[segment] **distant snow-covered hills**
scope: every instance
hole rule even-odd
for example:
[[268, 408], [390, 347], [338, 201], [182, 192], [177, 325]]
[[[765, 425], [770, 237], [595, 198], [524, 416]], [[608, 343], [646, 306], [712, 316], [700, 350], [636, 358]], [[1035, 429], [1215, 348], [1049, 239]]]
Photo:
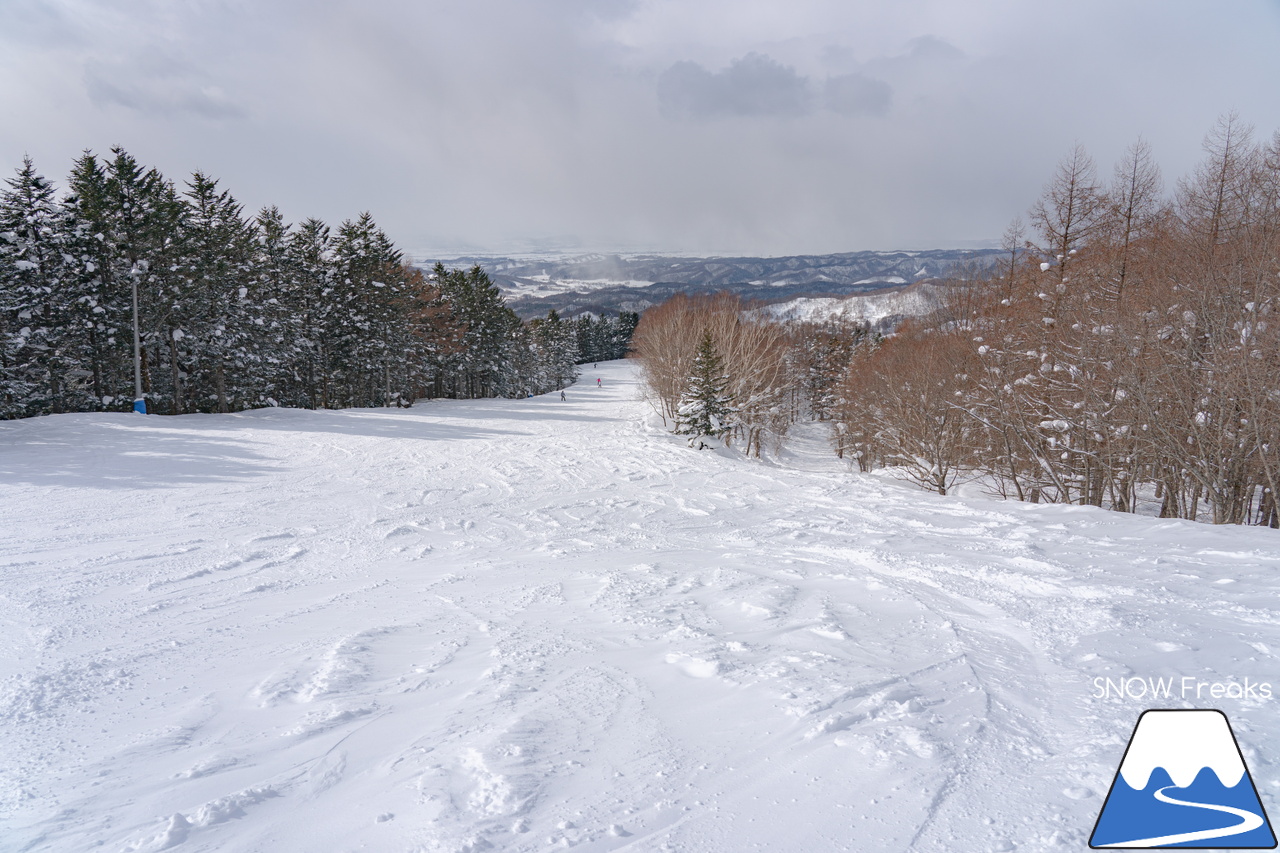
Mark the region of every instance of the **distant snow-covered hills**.
[[926, 280], [917, 283], [843, 297], [801, 297], [767, 306], [769, 312], [779, 319], [818, 321], [838, 320], [865, 323], [878, 330], [886, 332], [896, 328], [905, 318], [928, 315], [939, 307], [939, 284], [934, 280]]
[[[766, 258], [740, 257], [695, 258], [658, 255], [587, 254], [572, 256], [537, 256], [527, 257], [473, 256], [439, 259], [449, 267], [481, 265], [504, 292], [509, 304], [524, 317], [538, 316], [552, 309], [570, 316], [585, 312], [600, 314], [622, 310], [641, 311], [678, 293], [716, 292], [726, 290], [745, 298], [775, 304], [806, 297], [834, 297], [868, 293], [962, 273], [967, 268], [985, 268], [1001, 253], [998, 249], [877, 252], [873, 251]], [[422, 261], [428, 267], [437, 259]]]

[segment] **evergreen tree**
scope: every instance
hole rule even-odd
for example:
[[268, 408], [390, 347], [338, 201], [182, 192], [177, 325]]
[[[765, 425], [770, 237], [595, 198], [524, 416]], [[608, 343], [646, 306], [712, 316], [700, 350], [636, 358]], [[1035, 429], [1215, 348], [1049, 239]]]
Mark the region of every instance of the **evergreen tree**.
[[[173, 185], [154, 169], [145, 169], [121, 147], [115, 147], [106, 168], [98, 214], [104, 253], [102, 273], [106, 287], [130, 293], [134, 280], [138, 288], [143, 393], [153, 405], [172, 411], [174, 378], [165, 343], [169, 314], [177, 300], [180, 304], [189, 283], [189, 272], [182, 267], [182, 240], [185, 208]], [[116, 398], [132, 398], [132, 369], [125, 368], [126, 384], [117, 390]], [[123, 333], [131, 360], [132, 310], [130, 306]]]
[[137, 315], [143, 394], [154, 412], [233, 411], [266, 404], [323, 407], [409, 404], [418, 396], [486, 397], [547, 391], [573, 382], [579, 350], [572, 325], [553, 314], [544, 321], [523, 325], [483, 270], [436, 270], [430, 278], [410, 266], [368, 213], [343, 223], [335, 238], [324, 223], [312, 218], [291, 229], [276, 208], [265, 208], [252, 221], [216, 180], [196, 171], [180, 195], [172, 183], [118, 147], [101, 160], [88, 150], [75, 161], [62, 202], [28, 159], [0, 195], [0, 419], [58, 411], [130, 408], [134, 393], [133, 326]]
[[447, 270], [440, 264], [436, 264], [434, 275], [455, 320], [462, 329], [460, 349], [443, 364], [449, 396], [473, 398], [523, 394], [525, 390], [524, 372], [508, 369], [510, 357], [515, 350], [521, 324], [518, 317], [505, 303], [497, 287], [478, 264], [467, 270]]
[[284, 297], [284, 305], [296, 318], [298, 334], [293, 351], [298, 378], [305, 388], [308, 408], [329, 408], [338, 406], [332, 375], [338, 366], [331, 341], [338, 335], [341, 313], [333, 284], [332, 241], [329, 227], [320, 220], [308, 218], [288, 238], [287, 250], [289, 264], [293, 277]]
[[268, 405], [307, 406], [306, 390], [299, 369], [300, 356], [299, 341], [302, 336], [302, 312], [293, 309], [290, 298], [297, 286], [297, 273], [289, 247], [290, 227], [285, 224], [278, 208], [272, 206], [261, 209], [255, 221], [257, 234], [253, 254], [250, 292], [254, 295], [260, 352], [258, 362], [258, 402]]
[[68, 256], [72, 259], [68, 279], [72, 329], [79, 344], [82, 367], [90, 372], [88, 391], [94, 396], [90, 408], [129, 409], [132, 396], [132, 311], [128, 278], [116, 277], [113, 261], [114, 241], [107, 236], [111, 233], [106, 171], [93, 153], [86, 151], [74, 163], [68, 183], [69, 193], [61, 205], [62, 227]]
[[173, 412], [187, 411], [186, 392], [190, 390], [195, 408], [227, 412], [260, 403], [261, 374], [257, 332], [266, 323], [257, 305], [250, 275], [256, 229], [241, 217], [242, 208], [227, 191], [218, 191], [218, 183], [197, 170], [187, 185], [180, 278], [168, 288], [161, 335], [169, 358]]
[[597, 361], [595, 345], [596, 325], [594, 318], [591, 314], [581, 314], [573, 323], [573, 330], [577, 349], [578, 363], [585, 363]]
[[400, 373], [397, 357], [406, 349], [408, 329], [402, 318], [407, 301], [402, 274], [402, 256], [366, 211], [356, 219], [342, 222], [334, 246], [335, 295], [341, 306], [343, 319], [333, 341], [341, 358], [347, 405], [389, 405], [400, 399], [399, 385]]
[[621, 359], [627, 357], [630, 347], [631, 341], [640, 320], [640, 314], [636, 312], [621, 311], [617, 319], [617, 323], [611, 339], [611, 359]]
[[577, 347], [577, 363], [591, 363], [624, 358], [629, 350], [631, 338], [639, 321], [638, 313], [623, 311], [616, 318], [604, 316], [596, 318], [590, 314], [583, 314], [573, 321], [573, 331]]
[[11, 417], [60, 410], [65, 374], [69, 367], [62, 352], [66, 315], [63, 304], [61, 237], [53, 186], [37, 172], [29, 156], [0, 195], [0, 414]]
[[710, 331], [704, 330], [693, 361], [691, 375], [677, 411], [675, 434], [689, 436], [689, 446], [701, 449], [708, 446], [706, 440], [721, 441], [732, 430], [735, 407], [727, 391], [728, 379]]
[[533, 321], [533, 345], [536, 351], [537, 374], [535, 378], [539, 391], [560, 390], [573, 383], [578, 378], [575, 366], [579, 353], [579, 345], [575, 327], [561, 319], [556, 311], [550, 309], [546, 318]]

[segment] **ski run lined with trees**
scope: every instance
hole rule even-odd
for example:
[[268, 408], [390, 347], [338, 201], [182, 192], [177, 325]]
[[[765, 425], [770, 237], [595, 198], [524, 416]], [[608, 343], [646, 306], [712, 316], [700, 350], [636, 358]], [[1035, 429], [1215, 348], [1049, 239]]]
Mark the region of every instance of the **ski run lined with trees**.
[[522, 324], [481, 268], [447, 270], [439, 264], [430, 275], [411, 267], [367, 213], [341, 224], [335, 235], [325, 223], [311, 218], [291, 229], [272, 206], [247, 221], [234, 197], [197, 171], [181, 192], [154, 169], [145, 169], [119, 147], [105, 163], [89, 152], [76, 160], [62, 200], [28, 158], [0, 196], [0, 418], [61, 412], [130, 410], [134, 397], [131, 287], [138, 285], [143, 391], [149, 410], [169, 414], [236, 411], [263, 406], [318, 408], [407, 405], [420, 398], [518, 397], [564, 387], [575, 379], [575, 365], [624, 356], [637, 315], [561, 320], [553, 311], [544, 319]]
[[[0, 416], [121, 409], [131, 406], [130, 287], [138, 286], [143, 394], [151, 410], [168, 413], [236, 411], [256, 407], [406, 406], [421, 398], [519, 397], [564, 388], [576, 379], [575, 365], [634, 353], [642, 362], [647, 392], [669, 425], [698, 448], [735, 443], [750, 457], [782, 446], [792, 425], [809, 420], [830, 422], [834, 451], [866, 471], [885, 466], [941, 495], [972, 479], [1000, 497], [1090, 505], [1170, 517], [1280, 526], [1280, 323], [1280, 138], [1259, 146], [1236, 116], [1227, 116], [1207, 135], [1205, 161], [1166, 199], [1160, 174], [1145, 143], [1134, 144], [1105, 187], [1085, 151], [1073, 149], [1031, 212], [1030, 233], [1019, 218], [1005, 235], [1006, 260], [946, 284], [942, 310], [906, 323], [886, 340], [863, 322], [780, 320], [730, 294], [677, 296], [639, 316], [561, 318], [555, 314], [522, 324], [481, 267], [424, 273], [407, 263], [367, 213], [341, 224], [336, 236], [315, 219], [290, 229], [273, 207], [246, 221], [231, 195], [198, 171], [183, 192], [117, 147], [105, 165], [89, 152], [76, 161], [63, 199], [27, 160], [0, 199]], [[710, 358], [721, 376], [702, 375]]]
[[[942, 283], [941, 309], [881, 335], [862, 323], [781, 319], [728, 293], [679, 295], [639, 316], [519, 319], [481, 267], [415, 269], [366, 213], [331, 230], [314, 219], [290, 227], [273, 207], [250, 219], [218, 182], [196, 172], [182, 190], [120, 149], [77, 159], [61, 197], [28, 159], [0, 195], [0, 619], [0, 849], [20, 851], [538, 851], [1076, 851], [1086, 843], [1137, 716], [1146, 707], [1204, 707], [1204, 689], [1229, 716], [1266, 806], [1280, 790], [1277, 702], [1280, 434], [1280, 137], [1260, 145], [1234, 116], [1208, 134], [1204, 164], [1167, 194], [1148, 148], [1137, 143], [1105, 184], [1083, 149], [1070, 152], [1028, 218], [1009, 227], [1003, 263]], [[133, 414], [135, 286], [144, 401], [156, 418]]]
[[[941, 310], [906, 323], [886, 340], [853, 323], [779, 323], [768, 311], [751, 310], [732, 295], [678, 297], [644, 314], [634, 342], [651, 399], [677, 431], [689, 432], [688, 411], [712, 412], [715, 432], [757, 456], [766, 445], [781, 446], [793, 424], [811, 419], [831, 422], [834, 450], [864, 471], [886, 466], [930, 490], [947, 495], [960, 481], [977, 480], [991, 494], [1035, 502], [1073, 503], [1213, 522], [1280, 526], [1275, 496], [1280, 487], [1280, 133], [1268, 146], [1255, 145], [1237, 118], [1227, 117], [1207, 136], [1205, 162], [1165, 200], [1159, 171], [1144, 143], [1132, 147], [1105, 188], [1083, 149], [1073, 149], [1031, 213], [1031, 233], [1017, 219], [1006, 236], [1007, 262], [947, 286]], [[721, 383], [690, 382], [710, 354], [723, 363]], [[713, 352], [699, 347], [709, 333]]]
[[[440, 400], [406, 409], [264, 410], [169, 417], [87, 412], [0, 422], [4, 646], [0, 661], [0, 835], [9, 851], [538, 851], [552, 849], [741, 853], [745, 851], [1083, 851], [1138, 714], [1146, 707], [1202, 706], [1216, 684], [1269, 811], [1277, 813], [1280, 716], [1255, 685], [1277, 682], [1279, 549], [1274, 530], [1128, 515], [1087, 507], [933, 495], [889, 477], [853, 473], [827, 447], [824, 424], [798, 424], [780, 458], [749, 459], [736, 450], [691, 451], [640, 398], [633, 360], [588, 365], [566, 398]], [[1098, 696], [1097, 679], [1125, 680], [1134, 698]], [[1147, 695], [1148, 678], [1172, 685], [1170, 696]]]

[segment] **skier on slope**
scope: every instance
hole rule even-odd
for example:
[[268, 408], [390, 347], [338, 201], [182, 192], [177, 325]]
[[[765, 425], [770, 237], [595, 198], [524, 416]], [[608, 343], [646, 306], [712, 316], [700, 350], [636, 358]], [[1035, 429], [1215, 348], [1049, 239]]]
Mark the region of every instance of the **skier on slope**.
[[566, 396], [564, 391], [562, 390], [561, 389], [560, 396], [561, 400], [564, 401], [566, 400]]

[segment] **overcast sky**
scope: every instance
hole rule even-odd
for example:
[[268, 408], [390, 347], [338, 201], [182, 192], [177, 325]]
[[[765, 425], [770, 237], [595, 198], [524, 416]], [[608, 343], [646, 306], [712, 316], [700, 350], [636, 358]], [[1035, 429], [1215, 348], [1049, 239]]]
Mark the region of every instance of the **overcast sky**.
[[873, 249], [953, 247], [998, 239], [1010, 219], [1031, 205], [1062, 156], [1078, 141], [1095, 156], [1103, 175], [1139, 135], [1149, 141], [1171, 184], [1200, 158], [1200, 141], [1218, 116], [1234, 108], [1265, 140], [1280, 127], [1280, 0], [983, 0], [447, 0], [0, 0], [0, 167], [9, 175], [26, 152], [59, 185], [83, 148], [105, 153], [116, 143], [178, 182], [198, 168], [219, 179], [250, 210], [274, 202], [292, 222], [313, 215], [334, 223], [367, 209], [401, 247], [419, 255], [463, 250], [506, 251], [542, 246], [769, 255]]

